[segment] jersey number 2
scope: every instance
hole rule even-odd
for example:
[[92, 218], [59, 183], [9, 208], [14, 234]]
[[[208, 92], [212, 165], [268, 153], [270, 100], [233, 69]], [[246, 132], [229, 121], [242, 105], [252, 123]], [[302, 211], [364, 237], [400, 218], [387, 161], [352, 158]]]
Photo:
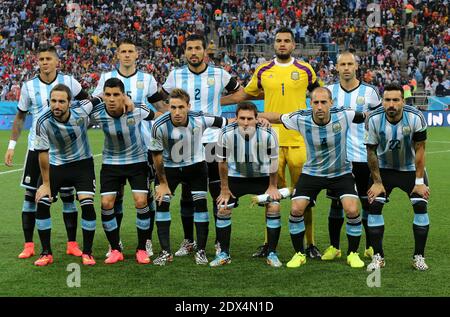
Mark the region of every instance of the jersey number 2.
[[195, 90], [195, 100], [200, 100], [200, 89], [198, 88], [196, 89]]

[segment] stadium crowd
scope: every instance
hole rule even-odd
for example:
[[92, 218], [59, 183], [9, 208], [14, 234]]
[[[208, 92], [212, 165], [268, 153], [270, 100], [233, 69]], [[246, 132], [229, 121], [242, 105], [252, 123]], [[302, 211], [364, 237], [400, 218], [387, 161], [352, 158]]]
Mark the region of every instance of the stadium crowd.
[[[212, 61], [222, 66], [244, 84], [248, 83], [256, 66], [266, 59], [260, 54], [236, 52], [236, 44], [272, 44], [276, 28], [286, 25], [293, 30], [300, 50], [312, 43], [337, 44], [344, 50], [354, 50], [360, 58], [359, 77], [376, 86], [382, 91], [385, 84], [395, 82], [406, 84], [413, 79], [424, 88], [427, 94], [435, 94], [439, 85], [449, 90], [448, 70], [450, 31], [448, 24], [449, 2], [423, 1], [381, 0], [381, 26], [374, 28], [367, 27], [367, 0], [308, 0], [300, 2], [290, 0], [260, 1], [249, 0], [203, 1], [168, 1], [148, 3], [144, 1], [78, 1], [80, 7], [65, 6], [63, 1], [1, 1], [0, 10], [3, 18], [0, 22], [0, 100], [18, 100], [21, 82], [37, 74], [35, 50], [40, 43], [49, 42], [58, 47], [61, 60], [61, 70], [75, 75], [88, 91], [92, 91], [98, 81], [100, 73], [114, 68], [116, 44], [121, 38], [129, 37], [140, 44], [139, 68], [151, 72], [159, 83], [163, 82], [170, 70], [181, 63], [182, 47], [186, 36], [192, 33], [203, 34], [210, 42], [209, 50]], [[336, 81], [335, 58], [324, 52], [312, 55], [306, 54], [302, 58], [313, 66], [322, 82], [326, 84]], [[213, 42], [212, 38], [219, 38], [218, 44]]]

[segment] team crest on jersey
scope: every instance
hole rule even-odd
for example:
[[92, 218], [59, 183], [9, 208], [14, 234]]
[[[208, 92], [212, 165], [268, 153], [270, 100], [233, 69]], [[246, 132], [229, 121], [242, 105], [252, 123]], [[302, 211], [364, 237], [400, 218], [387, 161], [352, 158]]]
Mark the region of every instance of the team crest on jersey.
[[136, 86], [138, 89], [143, 89], [144, 87], [144, 82], [142, 81], [137, 81]]
[[208, 86], [213, 86], [215, 84], [215, 80], [214, 77], [208, 77], [207, 82]]
[[81, 126], [82, 125], [84, 121], [83, 118], [79, 118], [76, 120], [76, 124], [79, 126]]
[[299, 80], [300, 76], [299, 72], [295, 71], [291, 72], [291, 79], [294, 80]]
[[411, 128], [408, 126], [404, 126], [402, 129], [403, 135], [406, 136], [410, 134], [411, 132]]
[[338, 122], [337, 122], [333, 124], [332, 127], [332, 131], [335, 133], [337, 133], [341, 131], [342, 129], [342, 127], [340, 123]]
[[135, 125], [135, 119], [133, 118], [128, 118], [127, 121], [127, 125], [130, 126]]
[[358, 96], [356, 99], [356, 104], [359, 106], [363, 106], [365, 103], [365, 97], [363, 96]]

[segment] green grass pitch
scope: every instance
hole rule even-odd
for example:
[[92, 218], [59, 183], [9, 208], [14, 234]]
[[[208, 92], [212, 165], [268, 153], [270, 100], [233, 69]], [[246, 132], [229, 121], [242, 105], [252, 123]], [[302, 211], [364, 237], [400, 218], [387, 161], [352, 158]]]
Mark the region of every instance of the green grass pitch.
[[[410, 265], [413, 248], [412, 224], [413, 214], [408, 198], [398, 189], [392, 194], [390, 203], [385, 206], [384, 213], [386, 225], [384, 243], [387, 268], [381, 270], [380, 287], [368, 287], [366, 281], [368, 274], [365, 270], [352, 269], [345, 264], [345, 256], [334, 262], [322, 262], [318, 260], [309, 260], [300, 269], [271, 268], [261, 259], [252, 259], [250, 255], [263, 240], [264, 220], [262, 208], [250, 208], [250, 200], [248, 196], [242, 199], [239, 208], [233, 212], [231, 251], [233, 262], [228, 266], [216, 268], [195, 265], [193, 257], [175, 258], [174, 262], [164, 267], [138, 265], [134, 258], [137, 236], [135, 226], [135, 211], [127, 188], [122, 229], [122, 240], [125, 246], [125, 262], [110, 266], [103, 264], [104, 257], [108, 244], [100, 222], [100, 195], [96, 195], [97, 229], [94, 244], [94, 254], [98, 264], [93, 267], [81, 267], [81, 286], [72, 288], [67, 286], [67, 266], [71, 263], [80, 263], [80, 259], [65, 255], [65, 243], [66, 235], [62, 220], [61, 201], [54, 204], [51, 211], [53, 224], [52, 241], [55, 263], [47, 267], [39, 268], [32, 265], [37, 256], [23, 260], [16, 258], [23, 245], [23, 236], [21, 226], [21, 209], [24, 191], [19, 186], [26, 146], [26, 131], [22, 136], [17, 146], [13, 168], [0, 167], [1, 222], [0, 227], [0, 296], [178, 296], [266, 296], [270, 297], [293, 296], [450, 296], [450, 259], [449, 255], [450, 225], [450, 190], [450, 128], [429, 128], [428, 135], [426, 167], [430, 178], [431, 197], [428, 207], [431, 224], [425, 256], [431, 269], [427, 272], [415, 272]], [[322, 191], [315, 209], [315, 227], [316, 243], [322, 251], [328, 246], [327, 222], [329, 202]], [[278, 250], [281, 261], [285, 263], [291, 258], [293, 252], [287, 227], [290, 201], [282, 201], [282, 231]], [[171, 244], [175, 251], [182, 239], [182, 233], [177, 196], [172, 201]], [[103, 141], [102, 132], [97, 130], [89, 132], [93, 153], [100, 155]], [[207, 251], [209, 259], [213, 259], [214, 226], [211, 221]], [[0, 131], [1, 141], [0, 152], [5, 154], [9, 131]], [[101, 156], [97, 155], [95, 159], [98, 183]], [[344, 228], [341, 237], [343, 251], [347, 248]], [[155, 251], [160, 251], [155, 230], [153, 237]], [[36, 252], [40, 251], [37, 232], [35, 232]], [[360, 248], [360, 255], [364, 249], [364, 233]], [[77, 239], [82, 240], [81, 230], [79, 224]]]

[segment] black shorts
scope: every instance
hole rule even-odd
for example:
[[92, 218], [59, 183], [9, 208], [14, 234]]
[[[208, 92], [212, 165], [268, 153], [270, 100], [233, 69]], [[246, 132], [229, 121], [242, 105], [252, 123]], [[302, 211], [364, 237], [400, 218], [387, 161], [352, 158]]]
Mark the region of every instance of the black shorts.
[[334, 192], [337, 197], [341, 199], [345, 196], [352, 196], [355, 198], [359, 197], [357, 195], [355, 183], [354, 179], [351, 173], [346, 174], [341, 176], [330, 178], [325, 177], [313, 176], [303, 173], [302, 173], [299, 178], [292, 196], [292, 200], [293, 200], [299, 197], [306, 199], [313, 203], [314, 203], [318, 195], [322, 189], [326, 189]]
[[39, 157], [39, 152], [37, 151], [28, 150], [25, 158], [25, 162], [23, 170], [24, 170], [22, 177], [21, 186], [28, 189], [37, 190], [40, 176]]
[[150, 182], [154, 180], [156, 175], [156, 171], [153, 160], [151, 151], [148, 151], [147, 154], [148, 159], [147, 162], [147, 167], [149, 180]]
[[237, 208], [239, 198], [243, 196], [248, 194], [253, 195], [259, 195], [264, 194], [269, 186], [270, 182], [270, 176], [264, 177], [254, 177], [250, 178], [232, 177], [228, 177], [229, 188], [231, 192], [236, 198], [231, 198], [228, 204], [234, 204], [233, 208]]
[[[361, 198], [367, 198], [367, 193], [369, 186], [370, 174], [370, 170], [367, 163], [363, 162], [352, 162], [352, 173], [354, 177], [356, 185], [358, 196]], [[339, 196], [332, 191], [327, 189], [327, 198], [338, 200]]]
[[120, 165], [103, 164], [100, 173], [101, 195], [114, 195], [119, 192], [122, 186], [128, 181], [133, 192], [137, 192], [148, 193], [148, 175], [147, 171], [148, 169], [147, 162], [140, 162], [140, 163]]
[[57, 166], [53, 165], [50, 165], [50, 184], [52, 197], [56, 197], [56, 194], [62, 189], [66, 190], [74, 187], [78, 195], [95, 195], [95, 186], [96, 188], [94, 164], [93, 158], [90, 158], [82, 160]]
[[[394, 188], [399, 188], [404, 191], [409, 197], [415, 185], [416, 173], [415, 171], [401, 171], [390, 169], [380, 169], [380, 176], [382, 180], [383, 185], [386, 191], [386, 197], [387, 199]], [[428, 178], [425, 172], [424, 179], [424, 183], [428, 186]], [[373, 180], [371, 179], [369, 184], [370, 186], [373, 184]]]
[[218, 169], [218, 161], [217, 163], [215, 152], [216, 154], [215, 148], [216, 150], [216, 143], [206, 143], [204, 144], [203, 144], [205, 148], [205, 155], [212, 155], [212, 158], [207, 159], [208, 175], [208, 179], [209, 183], [214, 182], [220, 182], [220, 177]]
[[205, 161], [193, 164], [188, 166], [182, 167], [165, 167], [166, 178], [168, 182], [169, 188], [173, 194], [177, 187], [180, 183], [187, 185], [191, 192], [194, 191], [207, 191], [208, 174], [207, 173], [207, 166]]
[[[39, 162], [39, 151], [28, 150], [25, 160], [24, 169], [24, 173], [23, 171], [21, 186], [27, 189], [36, 190], [42, 183]], [[74, 190], [72, 185], [70, 186], [63, 186], [60, 188], [66, 191], [70, 190], [70, 191]], [[56, 202], [56, 196], [52, 195], [55, 200]], [[95, 174], [94, 177], [95, 180]]]

